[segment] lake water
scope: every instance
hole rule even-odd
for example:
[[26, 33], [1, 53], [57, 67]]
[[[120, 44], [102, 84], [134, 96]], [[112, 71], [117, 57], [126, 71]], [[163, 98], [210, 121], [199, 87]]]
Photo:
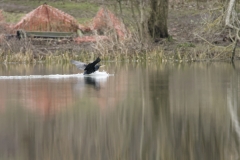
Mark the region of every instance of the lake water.
[[78, 76], [79, 71], [73, 65], [67, 64], [37, 64], [33, 65], [15, 64], [1, 64], [0, 71], [0, 160], [111, 160], [216, 160], [239, 159], [240, 153], [240, 125], [238, 120], [240, 115], [238, 95], [240, 91], [240, 63], [236, 61], [234, 65], [225, 62], [203, 63], [157, 63], [151, 62], [141, 63], [103, 62], [105, 71], [111, 75], [99, 78]]

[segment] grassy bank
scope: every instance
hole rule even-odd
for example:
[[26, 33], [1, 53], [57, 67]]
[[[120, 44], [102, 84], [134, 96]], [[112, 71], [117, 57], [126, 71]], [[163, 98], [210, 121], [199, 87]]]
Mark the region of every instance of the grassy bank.
[[124, 61], [128, 62], [145, 61], [159, 61], [159, 62], [169, 60], [163, 55], [163, 51], [159, 50], [160, 51], [154, 51], [147, 53], [149, 54], [143, 53], [124, 53], [126, 54], [120, 53], [110, 53], [98, 54], [93, 52], [77, 53], [68, 52], [62, 53], [52, 53], [44, 55], [35, 55], [30, 51], [23, 53], [16, 53], [14, 54], [10, 52], [6, 53], [0, 53], [0, 62], [7, 63], [43, 63], [41, 62], [50, 63], [69, 63], [71, 59], [73, 59], [83, 61], [87, 61], [90, 59], [94, 59], [100, 56], [102, 60], [107, 61]]
[[[228, 32], [222, 30], [223, 26], [220, 10], [208, 11], [214, 6], [221, 6], [221, 3], [206, 2], [200, 3], [197, 8], [196, 2], [190, 2], [174, 5], [174, 7], [170, 4], [168, 23], [169, 33], [172, 36], [168, 39], [161, 39], [157, 42], [148, 41], [143, 44], [137, 37], [136, 28], [134, 25], [134, 20], [131, 15], [130, 9], [127, 4], [123, 4], [123, 14], [120, 16], [117, 4], [108, 2], [100, 3], [96, 1], [86, 2], [54, 1], [56, 2], [48, 2], [48, 4], [61, 10], [75, 17], [81, 24], [88, 23], [94, 17], [100, 6], [104, 6], [108, 8], [118, 16], [123, 18], [126, 25], [131, 31], [131, 39], [119, 42], [114, 37], [109, 41], [85, 44], [76, 44], [72, 42], [65, 44], [52, 41], [37, 42], [37, 43], [32, 40], [26, 41], [19, 41], [13, 40], [1, 42], [0, 55], [0, 62], [9, 63], [9, 62], [22, 63], [52, 62], [57, 63], [63, 63], [67, 62], [71, 59], [82, 60], [82, 61], [99, 56], [104, 60], [145, 61], [176, 61], [180, 62], [191, 61], [203, 61], [230, 60], [233, 46], [231, 41], [228, 37]], [[42, 1], [5, 1], [0, 6], [4, 11], [4, 16], [7, 23], [13, 24], [19, 21], [23, 16], [43, 3]], [[236, 53], [236, 57], [239, 57], [238, 51], [239, 49], [237, 46]]]
[[121, 52], [112, 53], [104, 52], [106, 53], [90, 52], [75, 53], [73, 52], [55, 52], [43, 55], [36, 55], [31, 51], [20, 53], [4, 52], [0, 53], [0, 62], [9, 63], [36, 63], [40, 62], [40, 63], [44, 62], [49, 63], [68, 63], [72, 59], [83, 61], [87, 61], [90, 59], [94, 59], [99, 56], [102, 60], [107, 61], [125, 61], [129, 62], [144, 61], [153, 61], [164, 62], [169, 61], [184, 62], [207, 61], [230, 61], [232, 49], [231, 46], [224, 48], [220, 47], [206, 48], [203, 45], [202, 48], [194, 49], [190, 51], [177, 50], [176, 53], [172, 52], [172, 53], [165, 52], [162, 48], [156, 48], [153, 50], [144, 52], [134, 53], [119, 53]]

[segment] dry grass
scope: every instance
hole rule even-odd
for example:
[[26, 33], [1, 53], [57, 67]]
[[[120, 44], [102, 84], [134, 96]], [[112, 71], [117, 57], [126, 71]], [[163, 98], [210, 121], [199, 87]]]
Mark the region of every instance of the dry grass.
[[[184, 12], [184, 7], [182, 11], [174, 10], [170, 10], [170, 23], [169, 27], [170, 33], [173, 37], [171, 37], [167, 40], [161, 40], [157, 43], [153, 42], [150, 40], [143, 43], [139, 39], [135, 30], [131, 30], [131, 37], [124, 41], [119, 41], [115, 33], [108, 29], [104, 30], [104, 35], [111, 37], [109, 41], [99, 41], [95, 43], [76, 44], [72, 41], [40, 40], [20, 40], [20, 41], [12, 39], [2, 41], [0, 49], [0, 62], [15, 62], [28, 63], [45, 62], [64, 63], [69, 62], [70, 59], [83, 60], [88, 60], [93, 58], [99, 56], [104, 60], [143, 61], [151, 61], [155, 60], [160, 61], [189, 61], [222, 60], [228, 60], [232, 49], [231, 43], [228, 38], [226, 43], [221, 40], [226, 36], [227, 31], [223, 29], [223, 6], [219, 3], [217, 4], [211, 5], [203, 11], [195, 10], [191, 10], [192, 16]], [[194, 23], [190, 23], [189, 18], [193, 20]], [[128, 28], [134, 28], [132, 23]], [[178, 21], [180, 12], [181, 21]]]
[[72, 50], [65, 49], [60, 47], [56, 49], [51, 49], [51, 45], [48, 49], [47, 47], [43, 48], [42, 47], [38, 48], [33, 45], [29, 41], [21, 42], [21, 45], [16, 43], [5, 41], [5, 47], [0, 48], [0, 61], [6, 63], [10, 62], [25, 63], [35, 63], [40, 62], [53, 63], [68, 63], [72, 59], [84, 61], [88, 61], [89, 59], [93, 59], [100, 56], [102, 60], [107, 61], [172, 61], [191, 61], [228, 60], [230, 57], [232, 49], [232, 45], [226, 46], [227, 47], [217, 46], [213, 45], [199, 44], [193, 47], [186, 47], [182, 45], [173, 51], [166, 51], [163, 46], [151, 47], [153, 46], [141, 46], [132, 41], [129, 41], [125, 43], [120, 43], [112, 41], [105, 41], [89, 44], [85, 44], [78, 46], [74, 46], [73, 44], [69, 44], [69, 48]]
[[112, 37], [111, 39], [103, 41], [98, 41], [95, 43], [75, 44], [73, 41], [55, 40], [41, 40], [25, 39], [19, 40], [12, 38], [8, 40], [4, 40], [1, 44], [0, 55], [0, 61], [6, 63], [10, 62], [27, 63], [45, 62], [50, 63], [52, 62], [57, 63], [64, 63], [68, 62], [72, 59], [86, 61], [100, 56], [102, 60], [129, 61], [159, 60], [164, 59], [164, 55], [162, 47], [156, 47], [152, 50], [150, 45], [143, 45], [138, 42], [137, 38], [133, 38], [123, 41], [118, 41], [115, 35], [111, 33], [110, 37]]

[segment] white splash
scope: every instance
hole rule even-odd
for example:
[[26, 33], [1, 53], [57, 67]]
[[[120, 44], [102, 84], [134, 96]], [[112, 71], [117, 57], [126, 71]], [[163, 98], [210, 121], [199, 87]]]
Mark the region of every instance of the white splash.
[[96, 71], [96, 72], [89, 74], [83, 76], [88, 77], [97, 77], [102, 76], [107, 77], [112, 75], [114, 74], [108, 74], [107, 72], [103, 71], [102, 72]]
[[107, 78], [105, 77], [113, 76], [113, 74], [108, 74], [108, 73], [104, 71], [102, 72], [97, 71], [93, 73], [88, 75], [84, 75], [83, 73], [75, 74], [65, 74], [61, 75], [63, 74], [46, 75], [33, 75], [17, 76], [0, 76], [0, 80], [13, 79], [53, 79], [70, 78], [75, 78], [90, 77], [94, 77], [96, 79]]

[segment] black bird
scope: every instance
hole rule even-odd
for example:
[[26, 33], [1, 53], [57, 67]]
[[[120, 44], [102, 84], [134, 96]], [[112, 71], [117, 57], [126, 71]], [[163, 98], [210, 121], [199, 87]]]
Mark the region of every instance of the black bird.
[[102, 60], [98, 57], [96, 60], [91, 63], [87, 64], [83, 62], [72, 60], [71, 61], [72, 64], [76, 65], [77, 68], [83, 70], [84, 70], [84, 74], [90, 74], [98, 70], [99, 69], [101, 65], [99, 64], [98, 63]]

